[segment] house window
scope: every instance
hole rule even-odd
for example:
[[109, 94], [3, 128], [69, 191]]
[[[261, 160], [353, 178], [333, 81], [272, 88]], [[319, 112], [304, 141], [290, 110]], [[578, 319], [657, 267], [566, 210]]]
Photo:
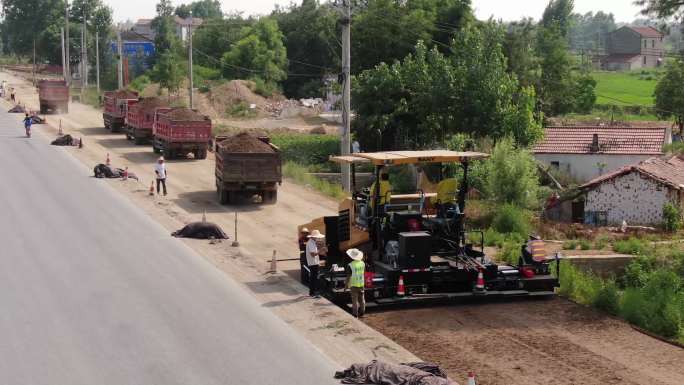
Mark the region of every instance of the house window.
[[558, 170], [560, 167], [560, 162], [558, 161], [554, 161], [550, 162], [551, 169], [552, 168], [556, 170]]
[[645, 56], [643, 56], [643, 64], [646, 65], [647, 63], [647, 57]]
[[647, 48], [647, 40], [644, 40], [644, 48]]
[[655, 40], [652, 40], [652, 48], [655, 48]]

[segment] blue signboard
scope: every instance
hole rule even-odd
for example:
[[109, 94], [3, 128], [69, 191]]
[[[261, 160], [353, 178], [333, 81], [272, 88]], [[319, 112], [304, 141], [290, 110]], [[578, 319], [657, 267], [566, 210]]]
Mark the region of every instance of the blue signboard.
[[[128, 58], [129, 68], [132, 70], [136, 68], [144, 70], [148, 70], [148, 58], [154, 54], [155, 50], [154, 43], [141, 41], [123, 41], [123, 45], [122, 52], [125, 57]], [[111, 44], [111, 49], [115, 56], [117, 53], [117, 44], [115, 40]]]

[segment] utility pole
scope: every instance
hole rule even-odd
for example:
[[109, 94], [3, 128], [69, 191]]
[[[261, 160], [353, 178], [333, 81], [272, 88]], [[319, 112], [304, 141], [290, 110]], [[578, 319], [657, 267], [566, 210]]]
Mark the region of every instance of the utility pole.
[[[351, 42], [351, 0], [342, 0], [343, 12], [343, 16], [341, 21], [342, 27], [342, 44], [343, 88], [343, 99], [342, 116], [343, 130], [341, 142], [341, 154], [346, 155], [350, 154], [350, 122], [351, 100], [351, 72], [350, 74], [351, 56], [350, 44]], [[342, 185], [345, 191], [350, 192], [351, 185], [350, 174], [350, 165], [344, 162], [341, 166]]]
[[193, 87], [194, 89], [193, 80], [193, 51], [192, 34], [193, 20], [192, 11], [190, 11], [189, 19], [190, 17], [190, 23], [188, 29], [188, 38], [189, 72], [189, 108], [192, 109], [194, 104], [193, 103]]
[[99, 47], [99, 30], [96, 30], [96, 82], [98, 96], [100, 93], [100, 76]]
[[67, 73], [65, 55], [65, 31], [63, 27], [60, 32], [61, 42], [61, 62], [63, 70], [63, 76], [66, 82], [67, 78]]
[[34, 36], [33, 43], [33, 63], [32, 72], [33, 84], [35, 87], [36, 81], [36, 43], [35, 38]]
[[69, 45], [70, 45], [69, 34], [69, 13], [68, 8], [69, 10], [68, 0], [65, 3], [65, 26], [64, 30], [65, 40], [65, 75], [66, 73], [65, 80], [68, 86], [71, 82], [70, 60]]
[[87, 51], [87, 21], [86, 8], [86, 4], [84, 1], [83, 6], [83, 32], [82, 55], [83, 77], [83, 83], [84, 87], [88, 87], [88, 74]]
[[117, 29], [117, 44], [118, 66], [118, 89], [123, 89], [123, 64], [122, 60], [123, 52], [122, 45], [121, 30], [120, 25]]

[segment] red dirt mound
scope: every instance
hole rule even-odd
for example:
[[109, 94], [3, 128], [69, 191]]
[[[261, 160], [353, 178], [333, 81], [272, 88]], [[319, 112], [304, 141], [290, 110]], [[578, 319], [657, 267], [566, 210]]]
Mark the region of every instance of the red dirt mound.
[[273, 147], [256, 137], [245, 132], [244, 132], [223, 140], [219, 144], [221, 150], [234, 153], [274, 153], [275, 151]]
[[135, 105], [139, 110], [147, 112], [148, 111], [153, 110], [159, 107], [165, 107], [169, 104], [163, 100], [159, 98], [153, 97], [148, 98], [143, 98]]
[[205, 116], [191, 109], [187, 108], [177, 108], [170, 111], [167, 115], [171, 120], [176, 121], [203, 121], [207, 118]]

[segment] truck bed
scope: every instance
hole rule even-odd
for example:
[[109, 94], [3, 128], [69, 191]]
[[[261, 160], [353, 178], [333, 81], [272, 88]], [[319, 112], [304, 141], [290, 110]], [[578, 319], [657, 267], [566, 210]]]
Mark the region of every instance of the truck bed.
[[280, 153], [224, 153], [219, 149], [216, 154], [216, 176], [225, 183], [238, 182], [244, 183], [257, 182], [275, 182], [280, 183], [282, 180], [282, 175]]

